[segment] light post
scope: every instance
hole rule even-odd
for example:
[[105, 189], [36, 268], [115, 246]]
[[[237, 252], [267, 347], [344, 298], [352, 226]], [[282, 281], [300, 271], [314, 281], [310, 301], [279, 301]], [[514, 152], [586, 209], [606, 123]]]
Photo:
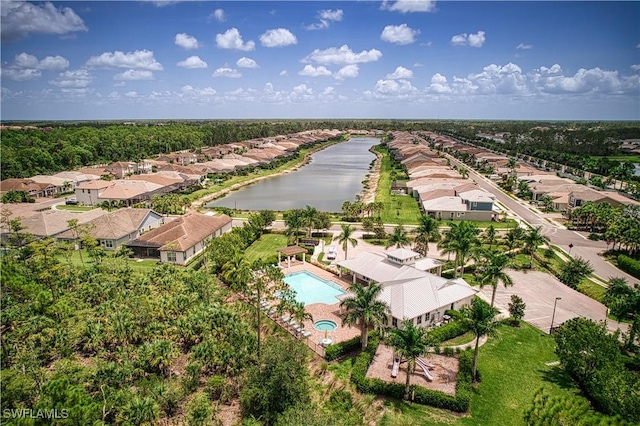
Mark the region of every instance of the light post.
[[553, 311], [552, 317], [551, 324], [549, 332], [550, 335], [552, 333], [556, 310], [557, 302], [562, 299], [560, 297], [556, 297], [555, 299]]

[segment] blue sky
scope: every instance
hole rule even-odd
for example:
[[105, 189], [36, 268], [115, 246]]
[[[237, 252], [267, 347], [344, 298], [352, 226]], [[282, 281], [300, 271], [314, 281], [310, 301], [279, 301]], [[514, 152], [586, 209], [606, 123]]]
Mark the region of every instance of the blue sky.
[[222, 1], [30, 2], [1, 0], [2, 120], [25, 120], [303, 118], [630, 120], [640, 120], [640, 2], [518, 2], [406, 1]]

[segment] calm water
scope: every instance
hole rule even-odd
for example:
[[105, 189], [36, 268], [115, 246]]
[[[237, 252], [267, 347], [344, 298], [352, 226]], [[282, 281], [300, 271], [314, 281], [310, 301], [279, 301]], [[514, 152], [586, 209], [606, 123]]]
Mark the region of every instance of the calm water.
[[207, 207], [220, 206], [245, 210], [255, 210], [266, 209], [280, 211], [303, 207], [310, 205], [322, 211], [340, 212], [342, 204], [345, 200], [353, 201], [355, 197], [363, 188], [362, 182], [369, 169], [369, 164], [376, 156], [367, 150], [379, 143], [379, 138], [353, 138], [348, 141], [334, 145], [312, 155], [310, 163], [291, 173], [266, 179], [240, 189], [220, 199], [208, 203]]
[[341, 290], [337, 284], [328, 282], [306, 271], [302, 271], [285, 276], [284, 280], [296, 294], [296, 300], [307, 305], [317, 303], [331, 304], [338, 303], [336, 296], [345, 294], [345, 291]]

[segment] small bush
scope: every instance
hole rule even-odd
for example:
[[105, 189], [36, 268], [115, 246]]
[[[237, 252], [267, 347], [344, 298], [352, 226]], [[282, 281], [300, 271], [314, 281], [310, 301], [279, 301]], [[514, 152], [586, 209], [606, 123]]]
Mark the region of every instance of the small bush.
[[330, 361], [340, 358], [346, 354], [356, 350], [361, 347], [360, 335], [349, 340], [327, 346], [325, 350], [325, 360]]
[[334, 391], [330, 394], [329, 403], [335, 410], [341, 411], [345, 412], [350, 410], [353, 405], [353, 401], [351, 393], [340, 389]]
[[443, 350], [443, 354], [446, 356], [451, 357], [454, 355], [454, 349], [451, 347], [445, 347]]
[[213, 375], [208, 381], [206, 389], [208, 394], [212, 401], [219, 400], [221, 396], [226, 385], [226, 381], [224, 377], [219, 375]]
[[623, 254], [619, 254], [617, 258], [617, 262], [619, 267], [626, 272], [637, 278], [640, 278], [640, 261], [634, 259], [630, 257]]

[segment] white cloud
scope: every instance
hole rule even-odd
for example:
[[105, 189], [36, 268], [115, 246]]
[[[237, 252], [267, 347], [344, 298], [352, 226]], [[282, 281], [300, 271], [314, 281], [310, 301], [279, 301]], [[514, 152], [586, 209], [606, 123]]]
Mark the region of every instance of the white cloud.
[[36, 56], [24, 52], [16, 55], [14, 64], [10, 67], [29, 68], [43, 70], [48, 70], [61, 71], [69, 66], [69, 61], [65, 58], [61, 56], [48, 56], [41, 60], [38, 60]]
[[185, 33], [178, 33], [175, 37], [175, 44], [187, 50], [198, 49], [200, 46], [198, 40], [194, 37]]
[[396, 11], [401, 13], [422, 12], [431, 12], [435, 11], [436, 0], [398, 0], [389, 5], [389, 0], [384, 0], [381, 8], [384, 10]]
[[530, 79], [535, 85], [536, 89], [543, 92], [560, 94], [565, 93], [592, 93], [597, 92], [610, 94], [634, 91], [638, 90], [638, 79], [628, 78], [621, 78], [617, 71], [613, 71], [603, 70], [599, 68], [587, 69], [581, 68], [573, 75], [566, 75], [559, 64], [554, 64], [551, 68], [541, 67], [530, 73]]
[[408, 79], [413, 78], [413, 71], [405, 68], [401, 66], [398, 66], [394, 72], [390, 74], [389, 74], [384, 78], [392, 80], [401, 79]]
[[400, 45], [410, 44], [415, 42], [415, 38], [420, 32], [419, 30], [415, 30], [411, 28], [406, 24], [396, 25], [398, 26], [391, 25], [385, 26], [380, 36], [381, 40]]
[[219, 77], [236, 78], [240, 78], [242, 75], [237, 70], [229, 68], [223, 67], [224, 68], [219, 68], [214, 71], [213, 77]]
[[36, 79], [41, 76], [41, 71], [36, 69], [20, 69], [2, 68], [1, 73], [2, 78], [4, 78], [15, 81], [26, 81]]
[[640, 64], [633, 64], [635, 65], [631, 65], [631, 69], [634, 71], [640, 71]]
[[272, 29], [268, 30], [260, 36], [260, 40], [263, 46], [268, 47], [281, 47], [290, 45], [297, 44], [297, 39], [295, 35], [291, 33], [288, 29], [282, 28]]
[[528, 50], [533, 48], [533, 45], [521, 43], [515, 48], [518, 50]]
[[292, 100], [308, 100], [313, 98], [313, 90], [305, 85], [307, 84], [301, 84], [294, 87], [292, 92], [291, 92], [290, 96]]
[[258, 68], [258, 65], [255, 60], [245, 57], [241, 57], [236, 63], [237, 66], [243, 68]]
[[57, 8], [50, 2], [36, 4], [18, 1], [13, 2], [7, 1], [2, 1], [1, 13], [0, 32], [3, 42], [9, 42], [18, 40], [32, 34], [47, 34], [62, 35], [78, 31], [89, 31], [82, 20], [70, 7], [61, 7]]
[[482, 94], [508, 94], [525, 93], [527, 90], [527, 78], [518, 65], [509, 63], [503, 66], [492, 64], [485, 67], [481, 73], [468, 75], [467, 79], [471, 81], [474, 86], [477, 86], [477, 91]]
[[446, 77], [438, 73], [437, 73], [432, 76], [430, 85], [428, 89], [430, 91], [438, 94], [442, 94], [451, 93], [452, 89], [449, 86]]
[[153, 80], [153, 74], [151, 71], [143, 70], [138, 70], [130, 69], [122, 73], [114, 75], [114, 80], [119, 81], [130, 81], [149, 80]]
[[315, 67], [311, 65], [306, 65], [302, 70], [298, 72], [299, 75], [313, 77], [327, 76], [331, 76], [333, 74], [326, 67], [322, 66]]
[[282, 70], [281, 72], [280, 70], [279, 76], [286, 76], [288, 75], [288, 71], [286, 70]]
[[226, 21], [226, 15], [223, 9], [217, 9], [212, 12], [211, 17], [220, 22], [222, 22]]
[[125, 96], [130, 98], [134, 98], [138, 97], [138, 93], [135, 91], [129, 91], [124, 94]]
[[475, 34], [470, 34], [464, 33], [453, 36], [451, 40], [451, 44], [455, 46], [464, 46], [468, 45], [477, 48], [482, 47], [486, 40], [485, 31], [479, 31]]
[[318, 15], [319, 22], [304, 27], [309, 30], [315, 30], [328, 28], [331, 22], [338, 22], [342, 20], [344, 15], [343, 10], [339, 9], [335, 10], [325, 9], [327, 10], [319, 10]]
[[388, 96], [407, 97], [411, 95], [415, 94], [419, 91], [411, 83], [409, 80], [378, 80], [375, 87], [375, 92], [377, 95]]
[[344, 80], [348, 78], [355, 78], [357, 77], [359, 73], [359, 69], [358, 65], [354, 64], [350, 64], [352, 65], [347, 65], [343, 67], [334, 74], [334, 78], [338, 79], [339, 80]]
[[133, 52], [124, 53], [121, 51], [109, 52], [105, 52], [98, 56], [93, 56], [87, 61], [86, 65], [90, 67], [121, 68], [140, 69], [154, 71], [158, 71], [163, 70], [163, 66], [155, 60], [153, 51], [144, 50], [137, 50]]
[[199, 88], [195, 88], [189, 85], [186, 85], [181, 88], [182, 93], [191, 97], [210, 97], [216, 95], [217, 91], [211, 87]]
[[324, 64], [350, 64], [372, 62], [379, 60], [382, 56], [381, 52], [375, 49], [372, 49], [368, 51], [364, 50], [359, 53], [354, 53], [346, 44], [338, 48], [332, 47], [324, 50], [316, 49], [309, 55], [302, 60], [302, 62], [307, 62], [312, 61]]
[[255, 42], [253, 41], [244, 42], [237, 28], [232, 28], [221, 34], [217, 34], [215, 38], [217, 47], [223, 49], [234, 49], [244, 51], [250, 51], [254, 50], [255, 46]]
[[84, 69], [78, 69], [80, 70], [67, 71], [60, 73], [57, 79], [48, 82], [53, 85], [58, 87], [71, 88], [82, 88], [86, 87], [90, 85], [93, 79], [88, 70]]
[[186, 59], [177, 63], [177, 67], [178, 66], [188, 69], [198, 69], [207, 68], [207, 63], [197, 56], [191, 56]]

